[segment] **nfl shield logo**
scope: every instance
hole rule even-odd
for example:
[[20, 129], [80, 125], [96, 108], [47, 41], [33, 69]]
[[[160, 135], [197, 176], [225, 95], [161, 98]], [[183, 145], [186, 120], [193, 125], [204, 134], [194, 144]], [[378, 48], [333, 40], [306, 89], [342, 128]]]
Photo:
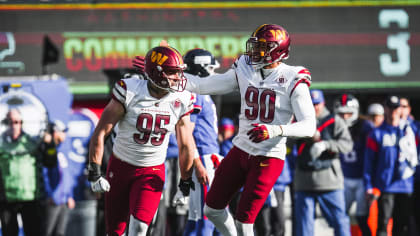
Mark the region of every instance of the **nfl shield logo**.
[[176, 99], [178, 100], [175, 100], [174, 105], [175, 108], [179, 108], [181, 104], [181, 103], [180, 99]]

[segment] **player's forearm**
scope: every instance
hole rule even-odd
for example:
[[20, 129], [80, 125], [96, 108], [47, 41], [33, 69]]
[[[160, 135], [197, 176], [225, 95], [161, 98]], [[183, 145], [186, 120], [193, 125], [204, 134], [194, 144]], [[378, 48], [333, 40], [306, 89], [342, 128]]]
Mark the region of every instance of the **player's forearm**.
[[94, 134], [91, 139], [90, 141], [89, 150], [89, 162], [91, 163], [95, 163], [99, 165], [101, 165], [104, 151], [104, 139], [105, 135], [103, 134]]
[[179, 147], [179, 164], [181, 176], [182, 179], [187, 179], [192, 176], [193, 167], [194, 159], [194, 149], [188, 145], [184, 145]]
[[283, 132], [282, 136], [291, 137], [311, 137], [314, 135], [316, 126], [316, 122], [315, 121], [309, 118], [287, 125], [281, 125]]

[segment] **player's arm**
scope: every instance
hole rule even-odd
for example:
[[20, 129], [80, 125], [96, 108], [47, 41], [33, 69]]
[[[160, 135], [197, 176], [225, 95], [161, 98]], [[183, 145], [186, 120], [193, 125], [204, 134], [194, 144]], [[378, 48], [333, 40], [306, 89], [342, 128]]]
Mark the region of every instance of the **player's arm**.
[[[209, 183], [209, 179], [206, 168], [204, 166], [200, 158], [199, 152], [198, 151], [196, 145], [194, 145], [195, 147], [194, 159], [193, 164], [195, 171], [196, 176], [200, 184], [204, 184]], [[192, 123], [192, 129], [193, 131], [195, 127], [195, 123], [194, 122], [190, 122]]]
[[200, 94], [219, 95], [229, 93], [234, 91], [238, 89], [238, 84], [236, 76], [236, 73], [234, 69], [231, 69], [226, 72], [222, 74], [216, 74], [203, 78], [196, 76], [186, 74], [187, 80], [186, 90]]
[[184, 115], [177, 123], [175, 127], [176, 132], [176, 136], [179, 150], [179, 165], [181, 176], [179, 187], [182, 192], [184, 196], [188, 196], [191, 189], [195, 189], [192, 179], [193, 163], [194, 159], [195, 145], [192, 133], [192, 124], [190, 120], [190, 115]]
[[310, 95], [309, 88], [306, 83], [301, 83], [296, 86], [295, 90], [291, 93], [291, 102], [292, 108], [297, 122], [287, 125], [281, 125], [282, 132], [282, 136], [301, 137], [311, 137], [315, 134], [316, 128], [316, 123], [315, 112]]
[[91, 183], [92, 191], [98, 192], [109, 191], [109, 184], [102, 176], [101, 178], [100, 168], [103, 156], [104, 148], [104, 142], [106, 137], [111, 133], [112, 129], [119, 120], [123, 117], [125, 113], [125, 109], [123, 105], [119, 102], [112, 98], [105, 108], [91, 138], [89, 148], [89, 163], [88, 168], [89, 174], [88, 179]]
[[316, 121], [314, 107], [313, 107], [308, 87], [306, 83], [299, 83], [295, 88], [291, 96], [291, 103], [294, 114], [297, 121], [295, 123], [282, 125], [259, 124], [257, 123], [251, 125], [255, 127], [247, 132], [247, 136], [248, 135], [251, 141], [258, 143], [268, 139], [280, 136], [305, 137], [311, 137], [315, 134], [316, 126]]

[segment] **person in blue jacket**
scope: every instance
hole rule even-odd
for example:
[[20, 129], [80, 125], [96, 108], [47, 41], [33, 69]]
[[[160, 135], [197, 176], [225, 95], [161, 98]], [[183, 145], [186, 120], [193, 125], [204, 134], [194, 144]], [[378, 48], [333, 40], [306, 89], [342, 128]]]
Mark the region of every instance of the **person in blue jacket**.
[[399, 96], [391, 96], [386, 100], [385, 107], [385, 122], [380, 126], [372, 130], [367, 139], [365, 155], [364, 172], [364, 178], [366, 191], [369, 199], [378, 199], [378, 226], [376, 236], [382, 236], [387, 235], [387, 226], [390, 218], [393, 217], [393, 225], [392, 234], [402, 236], [408, 235], [410, 226], [409, 223], [412, 211], [413, 175], [418, 162], [419, 147], [415, 140], [419, 138], [419, 133], [414, 125], [401, 119], [401, 109]]
[[224, 117], [220, 120], [218, 129], [219, 133], [220, 153], [222, 156], [226, 156], [227, 154], [233, 146], [233, 145], [232, 141], [235, 135], [235, 128], [233, 120], [229, 118], [225, 117]]
[[[216, 107], [210, 95], [197, 95], [194, 105], [194, 111], [191, 115], [191, 120], [194, 125], [193, 135], [196, 145], [196, 155], [194, 161], [193, 181], [196, 189], [191, 190], [189, 198], [189, 208], [188, 219], [183, 236], [204, 235], [212, 235], [215, 228], [212, 222], [204, 215], [203, 210], [205, 199], [213, 179], [216, 169], [219, 165], [223, 157], [219, 153], [218, 133]], [[214, 73], [214, 69], [218, 68], [219, 64], [212, 54], [208, 51], [203, 49], [197, 48], [188, 51], [184, 56], [184, 61], [187, 66], [185, 73], [205, 77]]]
[[64, 236], [66, 232], [66, 229], [69, 217], [69, 210], [75, 208], [75, 202], [73, 196], [73, 188], [75, 180], [69, 169], [69, 164], [68, 153], [71, 143], [69, 142], [65, 142], [67, 128], [63, 122], [57, 120], [54, 125], [53, 138], [58, 147], [57, 153], [58, 163], [55, 167], [44, 167], [44, 173], [45, 187], [47, 195], [47, 198], [45, 202], [45, 214], [43, 232], [43, 236]]
[[348, 215], [351, 207], [355, 202], [356, 208], [355, 216], [363, 236], [371, 236], [371, 231], [368, 225], [368, 219], [369, 211], [365, 194], [365, 190], [363, 182], [363, 168], [366, 140], [367, 134], [374, 128], [373, 123], [359, 117], [359, 103], [356, 97], [351, 94], [343, 93], [334, 101], [334, 112], [342, 117], [347, 124], [354, 143], [353, 150], [347, 153], [340, 153], [340, 159], [344, 177], [345, 208]]

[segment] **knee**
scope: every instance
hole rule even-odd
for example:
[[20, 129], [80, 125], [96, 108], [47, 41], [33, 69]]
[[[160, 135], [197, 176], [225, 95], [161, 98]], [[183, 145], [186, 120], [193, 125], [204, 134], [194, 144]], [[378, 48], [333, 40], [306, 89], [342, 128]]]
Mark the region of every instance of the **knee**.
[[216, 209], [209, 207], [206, 203], [203, 210], [203, 211], [206, 216], [210, 219], [223, 215], [224, 211], [224, 209]]

